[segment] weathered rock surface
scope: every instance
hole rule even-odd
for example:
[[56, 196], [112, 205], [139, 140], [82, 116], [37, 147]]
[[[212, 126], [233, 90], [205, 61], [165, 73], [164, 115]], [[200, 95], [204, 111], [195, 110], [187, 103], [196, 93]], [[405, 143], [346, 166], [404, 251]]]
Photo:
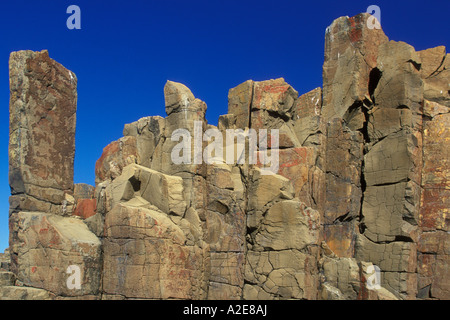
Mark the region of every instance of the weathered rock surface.
[[106, 181], [112, 180], [118, 177], [122, 173], [122, 169], [129, 164], [138, 163], [136, 138], [132, 136], [127, 136], [111, 143], [103, 149], [103, 152], [101, 156], [97, 161], [95, 166], [96, 184]]
[[444, 46], [440, 46], [417, 52], [422, 62], [420, 71], [424, 84], [424, 98], [431, 101], [438, 103], [445, 106], [450, 107], [450, 85], [448, 80], [450, 72], [450, 58]]
[[449, 159], [450, 136], [449, 138], [450, 116], [447, 107], [425, 100], [424, 107], [424, 113], [423, 146], [423, 156], [421, 205], [419, 209], [418, 225], [422, 232], [419, 237], [417, 246], [418, 290], [418, 297], [426, 298], [448, 299], [450, 290], [449, 280], [450, 246], [449, 221], [450, 195], [449, 180], [450, 182]]
[[204, 250], [196, 245], [190, 246], [186, 245], [186, 238], [181, 228], [172, 221], [167, 215], [143, 201], [136, 206], [131, 201], [116, 205], [106, 216], [105, 221], [104, 259], [103, 270], [103, 289], [105, 294], [123, 296], [129, 298], [167, 299], [200, 299], [206, 297], [206, 290], [205, 279], [203, 275], [205, 268]]
[[9, 271], [10, 269], [10, 259], [9, 248], [8, 248], [6, 249], [5, 249], [4, 253], [0, 253], [0, 271]]
[[[77, 80], [74, 74], [50, 58], [47, 52], [20, 51], [11, 53], [10, 62], [10, 113], [9, 178], [11, 187], [9, 228], [11, 245], [9, 249], [10, 269], [14, 276], [0, 290], [0, 298], [23, 299], [51, 299], [59, 297], [95, 297], [101, 293], [100, 281], [101, 277], [101, 242], [81, 220], [70, 217], [78, 199], [83, 195], [76, 189], [74, 198], [73, 165], [75, 150], [75, 129], [77, 94], [76, 90]], [[80, 268], [80, 288], [72, 288], [67, 282], [69, 275], [67, 271], [71, 265]]]
[[[78, 219], [37, 212], [19, 212], [11, 222], [12, 246], [10, 251], [14, 252], [12, 258], [13, 264], [11, 269], [24, 286], [44, 289], [58, 296], [72, 296], [95, 295], [99, 294], [100, 288], [100, 278], [101, 242], [87, 227], [82, 221]], [[73, 265], [78, 266], [81, 271], [81, 284], [80, 289], [72, 289], [68, 287], [66, 281], [68, 277], [67, 268]]]
[[11, 286], [0, 287], [0, 300], [52, 300], [53, 297], [48, 291], [41, 289], [27, 287]]
[[[164, 87], [166, 117], [148, 116], [124, 126], [123, 137], [105, 147], [95, 166], [95, 187], [84, 184], [73, 184], [73, 168], [76, 92], [76, 79], [73, 74], [49, 58], [47, 52], [13, 52], [10, 61], [11, 96], [10, 167], [10, 249], [0, 259], [0, 299], [320, 299], [345, 300], [450, 299], [448, 210], [450, 206], [449, 165], [449, 60], [445, 47], [438, 47], [418, 52], [408, 43], [389, 41], [381, 29], [367, 29], [368, 14], [337, 18], [326, 31], [323, 86], [301, 95], [282, 78], [263, 81], [249, 80], [229, 90], [227, 114], [220, 116], [217, 127], [208, 124], [205, 117], [206, 103], [197, 98], [185, 85], [170, 81]], [[77, 275], [68, 273], [74, 266], [80, 270], [80, 288], [73, 288], [68, 281]]]
[[325, 56], [323, 68], [323, 115], [327, 121], [335, 117], [343, 118], [348, 112], [349, 108], [357, 102], [360, 103], [370, 96], [372, 89], [369, 85], [373, 68], [377, 67], [377, 59], [380, 45], [387, 42], [388, 39], [381, 29], [371, 29], [367, 28], [367, 21], [370, 15], [365, 13], [350, 17], [341, 17], [337, 19], [327, 28], [325, 36]]
[[11, 53], [10, 60], [10, 130], [9, 153], [9, 180], [11, 188], [11, 210], [18, 210], [43, 211], [64, 214], [61, 205], [65, 197], [65, 193], [73, 193], [73, 166], [75, 151], [75, 131], [77, 92], [77, 78], [72, 72], [50, 58], [47, 51], [38, 52], [26, 51], [20, 51]]

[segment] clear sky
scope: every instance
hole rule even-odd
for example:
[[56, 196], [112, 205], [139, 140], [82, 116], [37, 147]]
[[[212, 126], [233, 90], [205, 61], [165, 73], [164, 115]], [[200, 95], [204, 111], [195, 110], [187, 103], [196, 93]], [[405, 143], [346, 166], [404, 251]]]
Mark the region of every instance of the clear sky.
[[[165, 116], [163, 90], [166, 80], [172, 80], [186, 84], [196, 96], [208, 104], [207, 118], [210, 123], [217, 124], [218, 115], [227, 113], [227, 95], [229, 89], [249, 79], [262, 80], [282, 77], [301, 94], [322, 85], [322, 71], [325, 29], [336, 18], [366, 12], [368, 5], [377, 4], [381, 10], [381, 24], [389, 39], [408, 42], [418, 50], [444, 45], [449, 48], [449, 29], [450, 0], [406, 1], [355, 1], [235, 0], [157, 0], [104, 0], [16, 0], [0, 2], [0, 252], [8, 246], [8, 158], [9, 96], [8, 59], [11, 51], [48, 49], [51, 57], [75, 73], [78, 79], [78, 100], [75, 169], [74, 182], [94, 184], [94, 165], [106, 145], [122, 136], [123, 125], [149, 115]], [[69, 30], [66, 26], [68, 5], [79, 5], [81, 12], [81, 30]]]

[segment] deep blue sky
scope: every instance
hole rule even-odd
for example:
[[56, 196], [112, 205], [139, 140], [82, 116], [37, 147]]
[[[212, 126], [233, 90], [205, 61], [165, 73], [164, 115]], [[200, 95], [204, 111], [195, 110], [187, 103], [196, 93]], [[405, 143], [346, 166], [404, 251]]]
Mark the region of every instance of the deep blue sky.
[[[109, 1], [86, 0], [17, 0], [0, 2], [0, 252], [8, 246], [8, 157], [9, 95], [8, 62], [10, 52], [23, 49], [37, 50], [48, 49], [51, 57], [75, 73], [78, 78], [78, 100], [75, 169], [75, 182], [94, 183], [94, 166], [104, 146], [122, 136], [123, 125], [149, 115], [165, 115], [164, 107], [163, 86], [168, 79], [186, 84], [194, 94], [208, 104], [207, 120], [215, 125], [219, 115], [227, 113], [227, 95], [229, 89], [249, 79], [260, 80], [283, 77], [301, 94], [322, 85], [322, 70], [325, 28], [336, 18], [347, 15], [352, 16], [365, 11], [370, 4], [377, 4], [381, 9], [381, 21], [384, 31], [391, 40], [404, 41], [420, 50], [441, 45], [449, 46], [449, 27], [450, 1], [310, 1], [306, 2], [282, 0], [273, 1], [259, 0], [156, 1], [146, 0]], [[67, 8], [71, 3], [81, 7], [81, 30], [70, 30], [66, 28]]]

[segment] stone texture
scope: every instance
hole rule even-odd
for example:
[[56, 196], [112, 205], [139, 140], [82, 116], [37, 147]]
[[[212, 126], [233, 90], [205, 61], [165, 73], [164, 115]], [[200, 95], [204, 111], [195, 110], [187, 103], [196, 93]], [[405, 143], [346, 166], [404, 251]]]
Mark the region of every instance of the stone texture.
[[245, 82], [234, 88], [230, 89], [228, 97], [228, 113], [235, 115], [235, 127], [244, 129], [245, 127], [257, 129], [262, 128], [270, 128], [274, 127], [266, 122], [274, 122], [276, 117], [285, 118], [291, 118], [294, 103], [298, 97], [298, 92], [285, 82], [284, 78], [280, 78], [265, 81], [257, 82], [250, 80]]
[[9, 286], [0, 287], [0, 300], [53, 300], [53, 295], [47, 291], [42, 289], [33, 288], [27, 287]]
[[36, 52], [28, 51], [20, 51], [11, 53], [9, 65], [10, 79], [10, 129], [9, 152], [9, 180], [12, 198], [11, 202], [20, 203], [10, 209], [15, 211], [26, 210], [38, 210], [44, 208], [55, 213], [61, 213], [61, 205], [66, 192], [72, 193], [73, 189], [73, 166], [75, 151], [75, 132], [77, 91], [77, 79], [74, 74], [50, 58], [47, 51]]
[[357, 298], [360, 282], [359, 268], [355, 259], [349, 258], [333, 258], [325, 257], [321, 267], [322, 267], [325, 280], [324, 282], [328, 285], [322, 293], [323, 298], [333, 300], [355, 299]]
[[15, 279], [16, 281], [15, 275], [14, 273], [7, 271], [0, 271], [0, 287], [5, 286], [14, 286], [15, 284]]
[[105, 192], [108, 211], [114, 207], [118, 202], [130, 200], [136, 196], [139, 196], [158, 208], [167, 214], [171, 213], [176, 215], [183, 216], [186, 209], [186, 204], [184, 199], [182, 178], [163, 174], [159, 172], [134, 164], [130, 164], [124, 168], [121, 175], [107, 186]]
[[164, 87], [164, 91], [166, 111], [167, 115], [169, 115], [174, 112], [182, 112], [186, 109], [192, 107], [191, 103], [194, 102], [195, 98], [191, 91], [184, 84], [168, 81]]
[[[228, 113], [235, 117], [235, 124], [237, 128], [243, 128], [250, 127], [250, 118], [251, 108], [253, 93], [253, 80], [249, 80], [241, 84], [236, 87], [229, 90], [228, 99]], [[229, 128], [233, 128], [230, 125]]]
[[93, 199], [94, 195], [95, 187], [92, 186], [88, 184], [82, 183], [76, 183], [78, 184], [74, 184], [74, 190], [73, 195], [75, 200], [84, 199]]
[[74, 216], [76, 216], [80, 217], [84, 219], [90, 218], [96, 214], [96, 205], [97, 207], [96, 199], [78, 199], [76, 207], [73, 213]]
[[372, 263], [362, 261], [360, 263], [361, 285], [359, 295], [358, 297], [364, 300], [399, 300], [399, 298], [385, 288], [380, 286], [380, 284], [372, 284], [371, 288], [367, 284], [370, 278], [374, 276], [373, 269], [374, 271], [375, 267]]
[[0, 253], [0, 271], [9, 271], [10, 269], [10, 257], [9, 248], [8, 248], [6, 249], [5, 249], [4, 253]]
[[143, 166], [150, 167], [153, 159], [153, 154], [161, 139], [164, 139], [165, 119], [159, 116], [150, 116], [138, 120], [138, 121], [125, 125], [123, 132], [124, 137], [131, 136], [136, 138], [137, 159], [137, 163]]
[[323, 237], [329, 248], [336, 256], [346, 258], [350, 258], [354, 256], [356, 238], [356, 234], [355, 225], [350, 222], [342, 222], [323, 226]]
[[132, 136], [127, 136], [111, 143], [103, 149], [103, 152], [101, 156], [97, 161], [95, 165], [96, 184], [100, 183], [107, 180], [113, 180], [121, 174], [123, 168], [129, 164], [138, 163], [137, 154], [136, 138]]
[[[100, 280], [101, 242], [94, 234], [90, 232], [84, 223], [78, 219], [58, 216], [50, 214], [33, 212], [19, 212], [10, 220], [11, 228], [10, 241], [12, 245], [11, 250], [13, 254], [11, 258], [13, 263], [11, 271], [17, 275], [17, 279], [26, 286], [48, 290], [56, 295], [69, 296], [98, 295], [100, 291]], [[72, 289], [67, 286], [67, 280], [69, 276], [66, 272], [70, 265], [78, 266], [81, 272], [80, 279], [81, 289]]]
[[446, 52], [446, 48], [443, 46], [436, 47], [417, 52], [421, 60], [421, 66], [420, 73], [424, 83], [424, 98], [438, 103], [445, 106], [450, 107], [450, 85], [448, 79], [450, 75], [450, 57]]
[[125, 204], [117, 204], [106, 216], [105, 223], [105, 232], [103, 273], [103, 289], [106, 294], [117, 295], [133, 298], [166, 299], [170, 298], [185, 299], [197, 299], [204, 298], [206, 290], [202, 275], [204, 268], [203, 250], [196, 246], [185, 246], [185, 236], [180, 228], [165, 214], [157, 209], [150, 209], [143, 207], [137, 207]]
[[369, 14], [364, 13], [351, 17], [341, 17], [335, 20], [327, 29], [325, 35], [325, 58], [323, 68], [323, 105], [322, 109], [323, 115], [327, 121], [335, 117], [343, 117], [351, 106], [357, 101], [362, 102], [365, 98], [370, 96], [369, 88], [368, 84], [370, 79], [371, 70], [377, 66], [377, 58], [380, 45], [389, 41], [381, 29], [370, 29], [366, 27]]
[[309, 92], [302, 95], [297, 99], [295, 101], [292, 110], [292, 120], [302, 119], [310, 117], [319, 116], [321, 115], [322, 107], [322, 88], [319, 87], [314, 89]]
[[258, 110], [266, 110], [281, 117], [289, 116], [289, 114], [294, 103], [298, 96], [298, 92], [285, 82], [284, 78], [277, 78], [279, 79], [258, 82], [254, 82], [252, 101], [251, 106], [251, 111]]
[[425, 100], [424, 113], [426, 112], [428, 119], [424, 123], [423, 144], [424, 150], [423, 159], [421, 205], [419, 211], [419, 226], [422, 232], [418, 241], [418, 297], [425, 299], [448, 299], [450, 295], [450, 287], [448, 282], [449, 248], [449, 225], [448, 212], [450, 205], [450, 198], [448, 160], [448, 152], [450, 140], [448, 134], [448, 130], [450, 118], [445, 106]]
[[214, 164], [207, 167], [205, 184], [206, 196], [205, 202], [207, 210], [205, 212], [204, 238], [210, 248], [210, 276], [208, 290], [208, 299], [240, 299], [242, 296], [242, 290], [244, 283], [244, 277], [246, 221], [246, 206], [244, 192], [240, 174], [238, 168], [232, 169], [226, 164]]
[[269, 209], [261, 222], [261, 226], [258, 233], [255, 236], [255, 242], [254, 246], [265, 248], [277, 251], [281, 250], [294, 249], [300, 250], [304, 248], [309, 244], [313, 244], [317, 243], [318, 237], [318, 231], [320, 224], [319, 218], [317, 212], [308, 208], [304, 209], [300, 202], [292, 200], [285, 200], [275, 204]]
[[[375, 274], [374, 272], [376, 266], [370, 262], [358, 261], [354, 258], [347, 257], [343, 258], [336, 257], [336, 255], [327, 253], [321, 261], [320, 267], [322, 271], [323, 280], [320, 294], [320, 298], [324, 300], [356, 300], [399, 300], [399, 298], [388, 290], [380, 285], [379, 281], [373, 279]], [[371, 286], [367, 285], [370, 280]]]
[[363, 155], [362, 136], [359, 132], [354, 132], [345, 127], [342, 120], [336, 118], [329, 122], [327, 129], [326, 156], [326, 195], [324, 216], [325, 222], [329, 224], [341, 217], [354, 217], [359, 215], [361, 195], [361, 163]]
[[396, 108], [405, 106], [414, 112], [418, 111], [421, 102], [423, 98], [423, 83], [419, 71], [421, 63], [420, 57], [416, 52], [413, 47], [403, 42], [390, 41], [380, 45], [377, 63], [377, 68], [382, 74], [374, 91], [375, 103], [386, 108]]
[[289, 250], [273, 251], [250, 251], [247, 255], [247, 261], [245, 275], [247, 283], [245, 284], [243, 298], [250, 300], [289, 299], [314, 299], [315, 295], [317, 278], [317, 271], [312, 256], [303, 253], [294, 249]]
[[73, 215], [79, 217], [83, 219], [88, 219], [96, 214], [97, 206], [97, 201], [94, 197], [95, 192], [95, 188], [92, 186], [84, 183], [74, 184], [74, 194], [73, 198], [74, 204]]
[[417, 241], [421, 231], [418, 224], [421, 191], [421, 175], [423, 163], [422, 155], [424, 151], [422, 139], [423, 121], [423, 83], [420, 73], [421, 59], [412, 46], [402, 42], [389, 41], [379, 45], [376, 69], [371, 70], [372, 76], [369, 83], [370, 99], [364, 103], [367, 111], [363, 111], [366, 123], [362, 130], [365, 142], [362, 176], [363, 196], [360, 218], [360, 229], [355, 250], [355, 256], [358, 260], [370, 262], [381, 268], [382, 278], [382, 286], [401, 299], [415, 299], [417, 294]]

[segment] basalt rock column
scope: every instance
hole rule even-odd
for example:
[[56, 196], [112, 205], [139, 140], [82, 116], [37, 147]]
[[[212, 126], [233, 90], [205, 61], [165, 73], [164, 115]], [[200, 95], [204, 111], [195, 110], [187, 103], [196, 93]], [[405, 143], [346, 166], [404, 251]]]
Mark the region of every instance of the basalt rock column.
[[337, 286], [347, 298], [364, 298], [363, 278], [351, 276], [345, 283], [333, 282], [331, 265], [336, 264], [338, 269], [349, 263], [355, 271], [363, 269], [362, 262], [370, 262], [381, 268], [381, 284], [400, 298], [414, 298], [416, 291], [416, 260], [417, 224], [420, 190], [421, 148], [421, 121], [420, 106], [423, 100], [422, 81], [419, 74], [420, 60], [412, 47], [404, 43], [389, 41], [381, 29], [370, 29], [367, 25], [370, 14], [360, 14], [354, 17], [342, 17], [335, 20], [326, 32], [325, 48], [323, 100], [322, 113], [327, 124], [326, 158], [326, 197], [324, 217], [324, 238], [328, 246], [340, 260], [326, 258], [323, 265], [325, 277], [324, 288], [328, 285]]
[[450, 253], [449, 249], [450, 239], [449, 227], [450, 189], [449, 153], [450, 147], [450, 80], [450, 57], [445, 47], [441, 46], [417, 52], [422, 62], [420, 71], [424, 85], [423, 126], [423, 164], [421, 185], [422, 189], [419, 217], [419, 226], [421, 233], [418, 242], [417, 264], [418, 274], [418, 298], [449, 299], [450, 295]]
[[[74, 74], [55, 61], [49, 58], [48, 52], [18, 51], [10, 55], [10, 132], [9, 155], [9, 180], [11, 189], [9, 226], [10, 234], [11, 271], [15, 274], [18, 284], [25, 286], [24, 291], [29, 287], [44, 289], [44, 297], [79, 296], [94, 298], [99, 295], [100, 275], [100, 241], [81, 220], [70, 217], [73, 203], [73, 167], [75, 150], [76, 94], [77, 79]], [[66, 271], [71, 266], [79, 269], [79, 284], [74, 287], [67, 284], [68, 275]], [[11, 288], [3, 287], [0, 296], [17, 291], [13, 285]]]
[[66, 193], [73, 193], [73, 166], [75, 151], [75, 133], [77, 93], [77, 78], [72, 72], [50, 58], [47, 51], [38, 52], [26, 51], [12, 52], [10, 59], [10, 125], [9, 160], [9, 179], [11, 190], [11, 211], [24, 210], [50, 212], [61, 215], [65, 213], [62, 204]]
[[326, 185], [324, 208], [324, 238], [330, 248], [340, 257], [352, 258], [354, 254], [354, 248], [356, 236], [356, 219], [359, 217], [362, 197], [362, 174], [365, 120], [365, 113], [370, 103], [370, 90], [369, 86], [371, 70], [376, 66], [379, 44], [389, 41], [381, 29], [367, 29], [368, 14], [360, 14], [353, 17], [341, 17], [337, 19], [327, 28], [325, 36], [325, 57], [323, 67], [323, 94], [322, 119], [326, 127], [325, 159]]

